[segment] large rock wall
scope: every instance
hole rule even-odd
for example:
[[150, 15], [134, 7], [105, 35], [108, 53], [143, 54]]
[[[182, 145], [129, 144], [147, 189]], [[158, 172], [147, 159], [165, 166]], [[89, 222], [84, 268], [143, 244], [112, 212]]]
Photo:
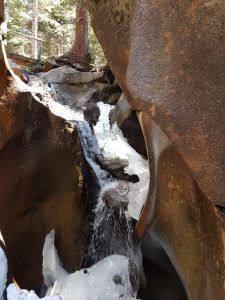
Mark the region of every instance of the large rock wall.
[[181, 1], [131, 1], [119, 0], [115, 6], [113, 1], [86, 1], [92, 16], [92, 23], [105, 52], [108, 62], [134, 109], [147, 111], [175, 145], [177, 149], [187, 164], [202, 190], [216, 204], [225, 205], [224, 199], [225, 189], [225, 162], [224, 158], [225, 146], [224, 138], [225, 126], [224, 118], [225, 102], [223, 101], [225, 93], [225, 74], [224, 33], [225, 5], [224, 1]]
[[0, 230], [5, 241], [7, 255], [12, 275], [21, 288], [38, 289], [43, 282], [42, 273], [42, 251], [46, 234], [54, 228], [56, 232], [56, 246], [65, 268], [71, 272], [80, 268], [86, 244], [88, 233], [88, 205], [86, 180], [82, 174], [87, 166], [76, 127], [72, 128], [70, 124], [62, 118], [53, 114], [44, 100], [44, 94], [29, 91], [20, 92], [27, 87], [9, 71], [6, 60], [3, 54], [0, 58], [1, 66], [0, 72], [5, 75], [1, 77], [0, 88], [0, 210]]
[[225, 123], [224, 119], [225, 103], [225, 73], [224, 33], [225, 5], [224, 1], [134, 1], [120, 0], [116, 1], [87, 1], [96, 34], [102, 46], [110, 66], [134, 110], [143, 111], [139, 115], [145, 138], [150, 163], [151, 175], [149, 194], [141, 217], [136, 227], [136, 232], [141, 239], [150, 232], [158, 239], [166, 251], [183, 281], [189, 300], [208, 299], [225, 299], [224, 285], [225, 271], [225, 244], [224, 223], [214, 206], [225, 207]]

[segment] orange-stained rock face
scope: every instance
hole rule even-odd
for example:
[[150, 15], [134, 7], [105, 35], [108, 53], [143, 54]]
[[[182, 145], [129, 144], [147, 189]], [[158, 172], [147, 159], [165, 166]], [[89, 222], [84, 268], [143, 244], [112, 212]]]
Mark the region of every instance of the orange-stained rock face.
[[194, 300], [205, 299], [209, 300], [225, 299], [224, 283], [225, 279], [225, 239], [221, 220], [215, 211], [214, 205], [225, 207], [225, 75], [225, 35], [224, 31], [225, 9], [225, 1], [165, 1], [161, 0], [125, 1], [101, 1], [87, 1], [95, 32], [102, 46], [110, 66], [134, 110], [141, 110], [145, 113], [140, 117], [148, 151], [151, 173], [150, 189], [145, 208], [136, 228], [137, 233], [141, 239], [150, 231], [155, 234], [169, 255], [185, 286], [189, 299]]

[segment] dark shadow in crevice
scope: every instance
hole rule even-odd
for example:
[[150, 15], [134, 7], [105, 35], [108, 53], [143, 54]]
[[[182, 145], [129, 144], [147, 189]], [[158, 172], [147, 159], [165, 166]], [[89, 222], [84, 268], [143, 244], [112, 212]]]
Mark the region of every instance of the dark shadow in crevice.
[[139, 290], [137, 299], [150, 300], [188, 300], [188, 298], [183, 285], [169, 258], [159, 242], [150, 237], [143, 241], [141, 246], [143, 257], [143, 264], [146, 280], [146, 285]]

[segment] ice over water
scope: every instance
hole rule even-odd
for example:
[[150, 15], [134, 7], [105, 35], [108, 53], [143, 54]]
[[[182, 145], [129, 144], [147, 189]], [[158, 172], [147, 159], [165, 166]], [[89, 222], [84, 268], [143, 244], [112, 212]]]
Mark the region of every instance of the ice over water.
[[7, 273], [8, 270], [7, 261], [5, 254], [1, 247], [0, 248], [0, 299], [1, 299], [6, 285]]
[[[71, 274], [68, 273], [64, 270], [55, 247], [54, 242], [55, 234], [53, 229], [46, 237], [43, 252], [43, 276], [45, 284], [49, 287], [46, 295], [43, 300], [109, 300], [127, 300], [136, 299], [132, 297], [132, 289], [129, 277], [128, 264], [128, 258], [121, 255], [112, 255], [103, 259], [88, 269], [82, 269]], [[40, 298], [36, 295], [34, 291], [30, 291], [17, 287], [14, 283], [7, 286], [7, 300], [39, 300]], [[0, 296], [1, 298], [6, 285], [7, 269], [7, 261], [3, 250], [0, 247]]]

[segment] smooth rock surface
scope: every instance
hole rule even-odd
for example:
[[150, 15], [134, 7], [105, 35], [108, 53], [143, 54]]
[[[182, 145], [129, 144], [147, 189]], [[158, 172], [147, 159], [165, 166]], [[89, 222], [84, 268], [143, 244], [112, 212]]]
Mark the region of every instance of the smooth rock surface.
[[150, 166], [151, 178], [148, 199], [141, 217], [136, 228], [138, 234], [141, 239], [151, 230], [159, 239], [183, 281], [189, 300], [210, 300], [225, 299], [224, 287], [225, 269], [225, 237], [224, 226], [219, 215], [215, 210], [214, 205], [225, 207], [225, 137], [225, 120], [224, 116], [225, 106], [225, 72], [224, 31], [225, 1], [174, 1], [152, 0], [136, 1], [120, 0], [116, 1], [87, 1], [95, 32], [102, 46], [108, 62], [119, 84], [123, 90], [133, 110], [143, 111], [142, 128], [144, 132]]

